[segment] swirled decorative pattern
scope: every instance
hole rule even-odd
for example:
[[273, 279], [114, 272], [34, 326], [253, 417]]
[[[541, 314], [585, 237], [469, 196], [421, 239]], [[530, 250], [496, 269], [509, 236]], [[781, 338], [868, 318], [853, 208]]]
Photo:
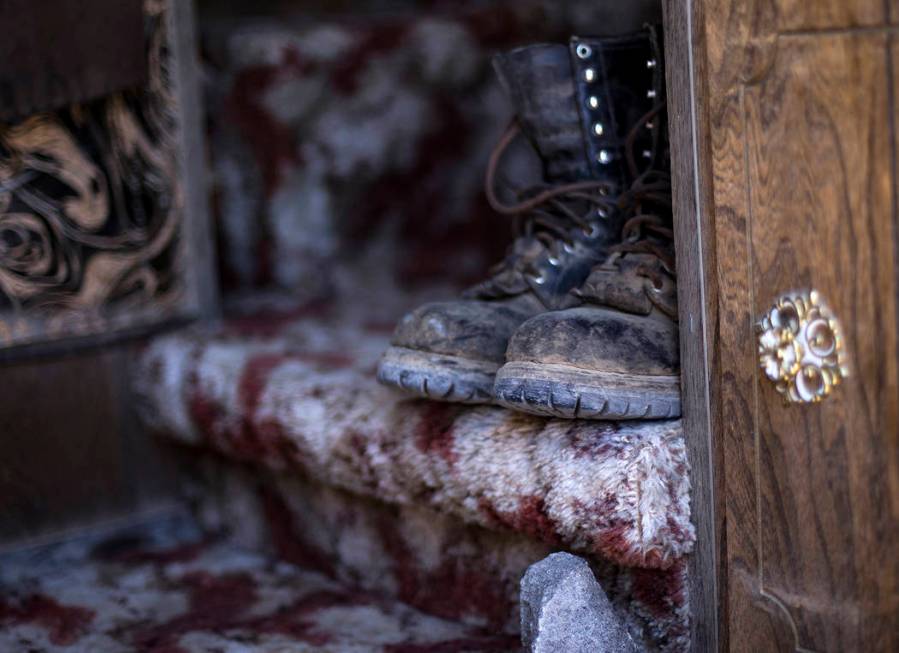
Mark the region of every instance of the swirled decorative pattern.
[[14, 124], [0, 124], [0, 347], [102, 333], [159, 322], [183, 313], [190, 301], [185, 291], [183, 253], [179, 236], [183, 213], [183, 196], [179, 176], [177, 104], [170, 75], [167, 17], [169, 0], [148, 0], [144, 3], [149, 67], [146, 86], [50, 113], [36, 115]]
[[838, 321], [826, 305], [816, 290], [785, 295], [778, 299], [759, 324], [758, 349], [761, 369], [787, 403], [812, 403], [822, 401], [848, 375], [841, 329]]

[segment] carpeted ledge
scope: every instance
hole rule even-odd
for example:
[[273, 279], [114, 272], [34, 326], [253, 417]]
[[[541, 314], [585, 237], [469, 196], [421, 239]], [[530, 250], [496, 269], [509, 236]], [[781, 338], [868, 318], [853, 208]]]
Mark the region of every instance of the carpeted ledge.
[[[202, 498], [197, 511], [206, 532], [225, 535], [241, 546], [286, 560], [305, 568], [319, 569], [344, 584], [398, 599], [429, 614], [497, 632], [519, 634], [519, 582], [528, 567], [557, 549], [523, 535], [485, 529], [416, 505], [395, 506], [306, 480], [296, 474], [264, 471], [250, 465], [240, 465], [203, 452], [191, 456], [194, 481], [202, 486], [195, 495]], [[687, 650], [689, 642], [689, 605], [686, 587], [686, 560], [681, 560], [667, 569], [627, 568], [592, 556], [589, 561], [601, 585], [634, 638], [648, 650], [675, 653]]]
[[299, 473], [323, 483], [394, 504], [424, 506], [486, 528], [518, 532], [547, 544], [602, 557], [626, 567], [668, 568], [691, 550], [695, 534], [689, 518], [689, 477], [681, 421], [639, 422], [603, 422], [552, 420], [531, 417], [494, 407], [470, 407], [407, 399], [375, 383], [373, 367], [388, 338], [382, 326], [340, 315], [307, 315], [292, 319], [241, 319], [210, 329], [186, 331], [154, 340], [140, 356], [135, 379], [146, 422], [159, 433], [243, 461], [286, 473]]

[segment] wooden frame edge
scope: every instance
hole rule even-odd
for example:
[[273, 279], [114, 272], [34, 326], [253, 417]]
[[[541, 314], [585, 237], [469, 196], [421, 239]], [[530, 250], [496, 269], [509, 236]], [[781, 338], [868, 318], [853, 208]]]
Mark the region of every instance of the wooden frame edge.
[[713, 332], [717, 319], [717, 302], [711, 185], [708, 124], [704, 103], [704, 35], [700, 0], [665, 0], [663, 4], [669, 127], [671, 146], [675, 244], [677, 257], [683, 420], [691, 471], [691, 514], [698, 538], [688, 566], [691, 651], [701, 653], [725, 650], [727, 645], [722, 562], [723, 522], [720, 451], [715, 442], [715, 355]]

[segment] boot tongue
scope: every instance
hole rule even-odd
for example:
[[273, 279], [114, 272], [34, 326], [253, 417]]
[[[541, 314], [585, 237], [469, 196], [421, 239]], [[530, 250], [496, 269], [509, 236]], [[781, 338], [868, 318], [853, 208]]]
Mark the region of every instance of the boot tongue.
[[494, 67], [514, 106], [522, 130], [534, 145], [543, 162], [545, 181], [560, 182], [591, 178], [592, 173], [585, 146], [577, 104], [577, 92], [573, 78], [568, 46], [555, 44], [539, 44], [516, 49], [494, 57]]

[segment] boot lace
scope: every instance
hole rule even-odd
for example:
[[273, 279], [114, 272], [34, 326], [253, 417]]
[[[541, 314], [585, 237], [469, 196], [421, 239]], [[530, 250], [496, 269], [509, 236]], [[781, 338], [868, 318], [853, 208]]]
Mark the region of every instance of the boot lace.
[[[642, 264], [636, 267], [636, 272], [650, 280], [655, 290], [662, 290], [664, 283], [663, 272], [676, 282], [676, 276], [671, 219], [672, 211], [670, 173], [666, 170], [652, 165], [642, 172], [638, 170], [634, 153], [634, 143], [638, 129], [657, 116], [664, 108], [664, 104], [660, 104], [643, 116], [629, 133], [626, 142], [626, 153], [628, 165], [634, 180], [630, 188], [619, 197], [619, 204], [628, 216], [622, 227], [621, 242], [609, 248], [611, 253], [602, 266], [606, 268], [617, 266], [621, 259], [629, 254], [648, 254], [656, 259], [660, 265]], [[662, 303], [654, 293], [647, 293], [653, 304], [670, 317], [677, 319], [670, 306]], [[653, 164], [657, 157], [653, 156]]]
[[[513, 120], [492, 151], [489, 160], [485, 180], [486, 197], [491, 207], [498, 213], [516, 218], [516, 236], [531, 238], [540, 243], [551, 264], [558, 265], [561, 253], [571, 253], [575, 244], [571, 231], [572, 227], [580, 227], [587, 238], [598, 237], [595, 217], [606, 217], [616, 210], [616, 199], [611, 196], [612, 186], [606, 182], [591, 180], [552, 185], [540, 184], [521, 190], [514, 191], [517, 201], [512, 204], [505, 204], [496, 193], [496, 179], [498, 167], [504, 153], [521, 132], [519, 124]], [[517, 259], [511, 264], [541, 284], [541, 277], [536, 277], [533, 265], [538, 256], [532, 256], [526, 260]], [[507, 259], [492, 267], [489, 273], [496, 274], [508, 268], [511, 262]]]

